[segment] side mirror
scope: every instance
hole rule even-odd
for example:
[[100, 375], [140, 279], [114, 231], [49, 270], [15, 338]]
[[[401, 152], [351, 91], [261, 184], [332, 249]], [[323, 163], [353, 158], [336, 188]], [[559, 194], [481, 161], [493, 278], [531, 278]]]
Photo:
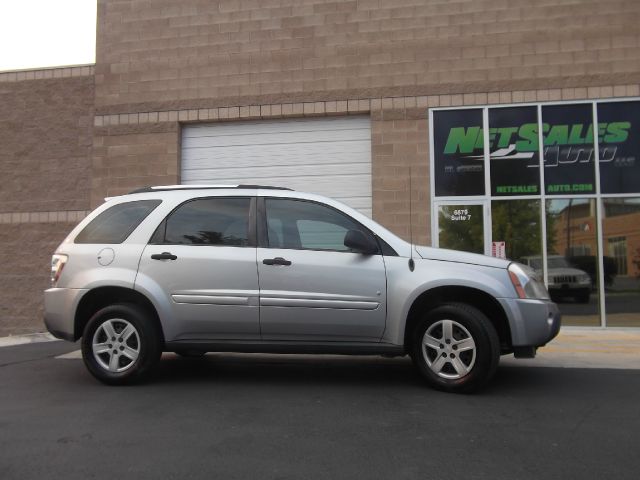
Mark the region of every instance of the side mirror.
[[369, 236], [358, 230], [349, 230], [346, 234], [344, 240], [344, 245], [357, 253], [361, 253], [367, 255], [378, 254], [379, 248], [376, 242]]

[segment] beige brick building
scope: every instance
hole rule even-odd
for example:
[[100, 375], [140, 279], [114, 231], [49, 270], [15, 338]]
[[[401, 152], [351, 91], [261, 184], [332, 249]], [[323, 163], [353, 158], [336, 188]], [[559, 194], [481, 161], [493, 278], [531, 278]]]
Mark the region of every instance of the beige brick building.
[[[145, 185], [181, 183], [184, 174], [183, 135], [186, 129], [200, 125], [219, 125], [249, 121], [261, 122], [336, 117], [367, 117], [370, 122], [370, 207], [374, 219], [408, 240], [411, 225], [415, 242], [432, 244], [437, 209], [433, 197], [430, 110], [465, 106], [477, 108], [510, 104], [541, 106], [549, 103], [617, 99], [637, 100], [640, 95], [640, 3], [636, 0], [508, 0], [339, 0], [182, 0], [98, 0], [96, 65], [0, 73], [0, 169], [3, 179], [0, 195], [0, 238], [2, 265], [0, 276], [0, 335], [42, 330], [42, 290], [47, 288], [49, 255], [74, 224], [105, 198]], [[484, 201], [487, 206], [494, 200], [486, 191]], [[634, 196], [619, 197], [634, 204]], [[632, 325], [639, 312], [630, 312]]]

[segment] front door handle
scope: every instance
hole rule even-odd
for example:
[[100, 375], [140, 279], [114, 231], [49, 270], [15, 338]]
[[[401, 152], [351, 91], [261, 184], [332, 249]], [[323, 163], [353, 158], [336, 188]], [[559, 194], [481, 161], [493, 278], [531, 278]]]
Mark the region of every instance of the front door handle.
[[172, 254], [169, 252], [164, 252], [160, 254], [153, 254], [151, 255], [151, 259], [158, 260], [176, 260], [177, 256]]
[[275, 257], [277, 258], [269, 259], [265, 259], [263, 260], [263, 264], [268, 265], [278, 265], [289, 266], [293, 263], [292, 262], [281, 257]]

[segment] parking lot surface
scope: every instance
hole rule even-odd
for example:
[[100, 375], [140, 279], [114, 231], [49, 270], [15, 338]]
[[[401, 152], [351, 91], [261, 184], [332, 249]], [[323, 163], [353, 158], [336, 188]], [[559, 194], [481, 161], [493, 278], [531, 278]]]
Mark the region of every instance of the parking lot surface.
[[475, 395], [444, 394], [427, 388], [407, 358], [210, 354], [200, 359], [185, 359], [166, 353], [154, 381], [131, 387], [105, 387], [90, 376], [76, 353], [78, 346], [63, 341], [0, 347], [0, 471], [5, 479], [55, 478], [74, 479], [98, 478], [317, 479], [355, 478], [372, 479], [477, 479], [600, 478], [635, 479], [640, 468], [640, 370], [606, 368], [547, 368], [508, 359], [501, 365], [490, 387]]

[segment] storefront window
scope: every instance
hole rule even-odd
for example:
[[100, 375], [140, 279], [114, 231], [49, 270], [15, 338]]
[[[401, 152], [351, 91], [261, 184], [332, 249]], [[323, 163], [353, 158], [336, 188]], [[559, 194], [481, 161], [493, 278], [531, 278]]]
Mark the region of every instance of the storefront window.
[[484, 195], [484, 144], [482, 109], [471, 109], [469, 110], [459, 110], [439, 111], [434, 113], [434, 160], [435, 192], [436, 196], [461, 196]]
[[441, 247], [506, 257], [529, 265], [546, 281], [553, 299], [559, 304], [566, 325], [640, 327], [640, 98], [602, 101], [559, 102], [546, 104], [474, 107], [467, 109], [435, 109], [431, 116], [432, 164], [435, 241]]
[[489, 109], [489, 130], [491, 193], [495, 196], [540, 195], [539, 178], [539, 149], [537, 111], [537, 107], [515, 107]]
[[599, 325], [598, 278], [596, 203], [594, 199], [569, 198], [565, 199], [546, 200], [547, 242], [547, 274], [548, 288], [553, 300], [558, 303], [565, 325]]
[[506, 255], [507, 258], [519, 261], [530, 265], [535, 262], [534, 268], [539, 268], [542, 277], [542, 248], [540, 222], [540, 200], [502, 200], [491, 202], [492, 236], [492, 242], [504, 242]]
[[439, 247], [476, 253], [484, 253], [484, 239], [482, 205], [458, 204], [460, 205], [441, 205], [438, 210], [439, 240]]
[[605, 250], [604, 266], [605, 270], [605, 306], [607, 313], [607, 326], [640, 327], [640, 197], [636, 198], [606, 198], [602, 200], [603, 222], [603, 234]]
[[598, 104], [598, 119], [601, 192], [605, 194], [620, 193], [637, 193], [640, 189], [640, 101], [633, 102], [615, 102]]
[[564, 105], [542, 106], [542, 115], [544, 143], [543, 154], [545, 169], [545, 192], [549, 195], [566, 195], [587, 194], [596, 193], [594, 167], [595, 155], [591, 104], [572, 104]]

